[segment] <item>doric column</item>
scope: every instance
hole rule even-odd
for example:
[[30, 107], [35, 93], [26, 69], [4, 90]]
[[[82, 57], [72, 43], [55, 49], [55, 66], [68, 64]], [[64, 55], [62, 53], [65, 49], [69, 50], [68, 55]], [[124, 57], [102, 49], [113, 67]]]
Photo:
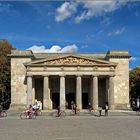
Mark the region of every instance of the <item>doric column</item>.
[[108, 103], [108, 99], [109, 91], [109, 79], [110, 78], [106, 77], [106, 85], [105, 98], [105, 102]]
[[32, 105], [32, 76], [27, 76], [27, 107], [30, 105]]
[[78, 108], [81, 109], [82, 109], [82, 80], [81, 76], [78, 75], [76, 78], [76, 103]]
[[49, 85], [49, 78], [46, 74], [44, 77], [44, 81], [43, 94], [43, 109], [45, 110], [46, 109], [50, 109], [50, 98]]
[[90, 78], [89, 90], [88, 99], [88, 103], [91, 103], [92, 106], [93, 98], [92, 100], [93, 97], [92, 95], [93, 91], [92, 93], [93, 89], [93, 87], [92, 80], [94, 79]]
[[32, 82], [33, 82], [32, 85], [33, 85], [32, 90], [32, 102], [34, 105], [35, 101], [35, 79], [33, 77]]
[[65, 110], [65, 100], [66, 102], [65, 97], [65, 78], [62, 74], [62, 76], [60, 76], [60, 108], [61, 110]]
[[112, 109], [113, 111], [114, 107], [114, 78], [115, 77], [111, 76], [109, 78], [109, 109]]
[[93, 107], [96, 111], [98, 108], [98, 77], [97, 76], [93, 76]]

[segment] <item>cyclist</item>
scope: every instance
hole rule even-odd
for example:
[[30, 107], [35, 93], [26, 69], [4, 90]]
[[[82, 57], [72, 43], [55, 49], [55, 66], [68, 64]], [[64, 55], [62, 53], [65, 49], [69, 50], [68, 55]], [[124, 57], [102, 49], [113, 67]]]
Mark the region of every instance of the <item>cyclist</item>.
[[40, 105], [37, 100], [33, 105], [33, 110], [34, 110], [36, 115], [38, 115], [38, 113], [36, 112], [38, 112], [40, 108]]
[[74, 102], [73, 107], [74, 113], [77, 114], [77, 106]]
[[27, 118], [30, 118], [30, 116], [33, 112], [33, 108], [32, 105], [29, 105], [29, 107], [26, 111], [27, 115]]
[[40, 106], [37, 100], [33, 105], [33, 109], [35, 110], [39, 110], [40, 108]]
[[57, 117], [60, 117], [60, 106], [58, 106], [57, 109]]

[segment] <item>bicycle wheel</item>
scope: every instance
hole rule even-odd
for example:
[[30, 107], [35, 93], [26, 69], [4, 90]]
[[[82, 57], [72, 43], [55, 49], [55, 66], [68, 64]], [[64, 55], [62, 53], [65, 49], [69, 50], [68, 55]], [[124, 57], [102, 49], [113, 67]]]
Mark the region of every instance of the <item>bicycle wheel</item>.
[[77, 114], [75, 115], [79, 115], [80, 113], [80, 109], [77, 109]]
[[66, 116], [66, 113], [67, 112], [63, 111], [60, 113], [60, 117], [63, 118]]
[[37, 116], [42, 116], [42, 114], [41, 110], [37, 110], [36, 112]]
[[1, 112], [1, 117], [6, 117], [7, 115], [8, 114], [4, 111]]
[[36, 115], [33, 113], [31, 113], [29, 117], [31, 119], [36, 119]]
[[27, 114], [24, 112], [20, 114], [20, 118], [23, 119], [27, 119]]
[[53, 117], [57, 117], [58, 115], [57, 111], [53, 112], [52, 115]]
[[74, 115], [74, 111], [72, 109], [70, 112], [70, 115]]

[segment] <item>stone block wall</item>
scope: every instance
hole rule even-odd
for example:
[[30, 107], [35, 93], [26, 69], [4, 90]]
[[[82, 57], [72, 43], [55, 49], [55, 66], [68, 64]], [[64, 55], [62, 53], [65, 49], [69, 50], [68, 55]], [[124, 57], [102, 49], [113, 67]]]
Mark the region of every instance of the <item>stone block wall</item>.
[[17, 109], [21, 107], [22, 109], [24, 105], [26, 105], [27, 96], [26, 91], [27, 91], [26, 78], [26, 66], [25, 68], [24, 63], [29, 62], [31, 62], [31, 58], [25, 57], [11, 57], [11, 108], [15, 108]]
[[115, 58], [110, 58], [109, 61], [117, 63], [117, 65], [115, 71], [114, 84], [114, 88], [115, 108], [116, 108], [120, 109], [119, 108], [123, 109], [123, 108], [125, 109], [130, 107], [129, 102], [129, 58], [127, 57], [113, 57]]

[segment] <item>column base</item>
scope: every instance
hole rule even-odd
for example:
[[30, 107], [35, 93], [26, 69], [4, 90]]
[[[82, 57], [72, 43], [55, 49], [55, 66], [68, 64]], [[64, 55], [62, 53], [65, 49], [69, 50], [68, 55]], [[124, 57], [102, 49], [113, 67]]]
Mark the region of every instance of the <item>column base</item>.
[[10, 104], [9, 110], [25, 110], [27, 105], [25, 104]]
[[60, 110], [65, 110], [66, 108], [62, 106], [61, 105]]
[[95, 104], [95, 102], [93, 106], [94, 110], [98, 110], [99, 108], [98, 103]]
[[45, 101], [45, 100], [44, 98], [43, 109], [44, 110], [51, 110], [52, 108], [52, 101], [50, 100]]
[[115, 110], [130, 110], [131, 109], [130, 104], [116, 104], [115, 106]]

